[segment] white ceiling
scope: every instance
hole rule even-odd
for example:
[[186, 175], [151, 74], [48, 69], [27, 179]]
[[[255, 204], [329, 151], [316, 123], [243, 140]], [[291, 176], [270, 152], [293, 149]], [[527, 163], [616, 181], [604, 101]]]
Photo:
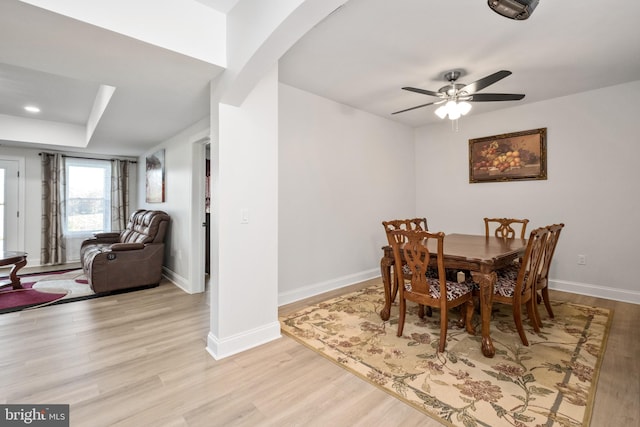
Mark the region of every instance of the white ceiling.
[[239, 0], [195, 0], [216, 10], [226, 14], [234, 7]]
[[[102, 84], [114, 86], [116, 90], [94, 133], [86, 152], [137, 156], [209, 114], [209, 82], [225, 70], [221, 67], [29, 5], [16, 0], [0, 0], [0, 114], [25, 117], [68, 124], [85, 124], [91, 111], [98, 87]], [[22, 110], [25, 103], [37, 103], [43, 111], [35, 117]], [[2, 145], [25, 146], [23, 142], [0, 141]], [[34, 144], [34, 147], [65, 150], [69, 148]], [[232, 2], [219, 1], [223, 7]]]
[[[389, 113], [436, 100], [431, 97], [401, 90], [404, 85], [436, 91], [445, 84], [443, 73], [454, 69], [463, 71], [462, 83], [470, 83], [501, 69], [513, 71], [512, 75], [485, 89], [481, 93], [523, 93], [527, 96], [521, 101], [475, 103], [471, 114], [543, 100], [640, 79], [640, 27], [636, 22], [640, 12], [640, 2], [625, 0], [621, 2], [541, 0], [529, 21], [513, 21], [493, 13], [484, 0], [431, 0], [350, 0], [306, 35], [280, 61], [280, 81], [359, 109], [413, 126], [418, 126], [439, 120], [431, 106], [396, 115]], [[44, 109], [39, 119], [70, 123], [86, 123], [98, 85], [105, 84], [118, 87], [99, 124], [88, 151], [105, 154], [138, 155], [207, 115], [209, 110], [208, 82], [222, 72], [222, 68], [13, 0], [1, 0], [0, 5], [0, 114], [23, 116], [22, 104], [36, 99]], [[226, 14], [239, 0], [196, 0]]]
[[512, 75], [485, 89], [479, 93], [521, 93], [527, 95], [520, 101], [474, 103], [470, 114], [534, 102], [632, 81], [640, 80], [640, 2], [634, 0], [610, 1], [541, 0], [531, 17], [524, 21], [510, 20], [490, 10], [486, 0], [455, 0], [439, 1], [417, 0], [350, 0], [296, 44], [280, 62], [280, 80], [288, 84], [356, 108], [413, 126], [417, 126], [440, 120], [434, 113], [436, 107], [430, 106], [395, 115], [389, 113], [433, 101], [437, 98], [401, 90], [405, 85], [436, 91], [447, 83], [443, 76], [448, 70], [459, 69], [466, 73], [458, 81], [467, 84], [503, 69], [513, 71]]

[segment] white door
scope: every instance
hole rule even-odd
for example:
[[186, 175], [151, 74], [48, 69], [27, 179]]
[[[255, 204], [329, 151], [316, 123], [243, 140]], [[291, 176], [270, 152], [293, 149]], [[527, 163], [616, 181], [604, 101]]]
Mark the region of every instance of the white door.
[[19, 222], [19, 206], [18, 202], [19, 198], [19, 162], [12, 160], [0, 160], [0, 250], [19, 250], [18, 244]]

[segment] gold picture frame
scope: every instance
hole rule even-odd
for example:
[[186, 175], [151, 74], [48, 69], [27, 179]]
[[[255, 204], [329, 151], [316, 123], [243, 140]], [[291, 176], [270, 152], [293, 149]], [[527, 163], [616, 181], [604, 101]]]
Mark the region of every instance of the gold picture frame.
[[547, 128], [529, 130], [473, 139], [469, 140], [469, 183], [513, 181], [518, 180], [547, 180], [547, 157], [546, 150]]

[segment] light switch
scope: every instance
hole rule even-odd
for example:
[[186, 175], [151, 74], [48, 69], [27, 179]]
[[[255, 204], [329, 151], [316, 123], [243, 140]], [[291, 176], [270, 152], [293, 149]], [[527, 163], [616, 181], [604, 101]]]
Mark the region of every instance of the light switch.
[[241, 208], [240, 213], [240, 223], [243, 224], [248, 224], [249, 222], [249, 218], [248, 209], [246, 208]]

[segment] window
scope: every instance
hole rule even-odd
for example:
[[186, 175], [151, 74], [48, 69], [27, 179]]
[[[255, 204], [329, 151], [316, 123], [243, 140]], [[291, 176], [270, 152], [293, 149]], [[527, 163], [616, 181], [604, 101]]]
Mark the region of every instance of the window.
[[64, 221], [64, 232], [69, 237], [77, 237], [88, 236], [95, 232], [111, 231], [111, 203], [110, 199], [111, 191], [111, 165], [110, 161], [87, 159], [80, 159], [68, 157], [66, 161], [66, 211]]

